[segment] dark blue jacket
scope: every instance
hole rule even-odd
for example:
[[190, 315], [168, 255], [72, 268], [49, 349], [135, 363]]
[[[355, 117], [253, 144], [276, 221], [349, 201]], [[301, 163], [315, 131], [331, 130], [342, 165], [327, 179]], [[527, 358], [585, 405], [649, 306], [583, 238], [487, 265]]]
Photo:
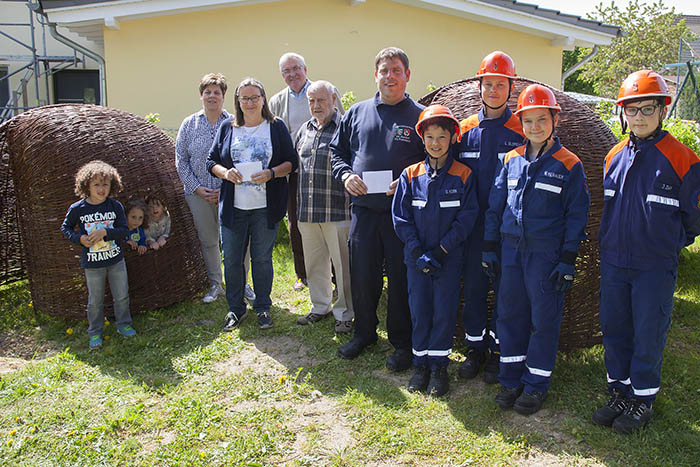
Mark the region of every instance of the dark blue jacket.
[[614, 147], [606, 157], [604, 171], [604, 206], [599, 233], [600, 255], [602, 260], [619, 267], [645, 270], [676, 267], [680, 250], [686, 245], [692, 243], [700, 231], [700, 160], [696, 154], [666, 131], [662, 131], [652, 140], [631, 140], [627, 138]]
[[463, 243], [470, 233], [478, 215], [478, 206], [472, 172], [467, 166], [456, 161], [449, 155], [445, 165], [435, 173], [434, 169], [428, 165], [428, 160], [410, 166], [402, 172], [393, 201], [392, 209], [394, 228], [398, 236], [405, 245], [405, 257], [407, 263], [416, 263], [412, 253], [418, 248], [422, 254], [442, 245], [450, 256], [463, 256]]
[[505, 157], [504, 165], [496, 179], [490, 194], [489, 206], [485, 219], [484, 242], [495, 243], [501, 240], [510, 246], [524, 250], [537, 251], [551, 250], [564, 252], [577, 253], [580, 242], [584, 240], [590, 201], [585, 174], [581, 163], [577, 156], [561, 146], [559, 139], [555, 136], [553, 146], [533, 162], [529, 162], [525, 156], [526, 145], [509, 152]]
[[477, 186], [481, 222], [485, 212], [488, 208], [488, 200], [491, 187], [496, 176], [500, 171], [504, 157], [511, 150], [522, 145], [524, 141], [524, 137], [519, 119], [506, 107], [505, 111], [501, 117], [491, 119], [485, 118], [483, 109], [477, 114], [472, 115], [461, 122], [460, 127], [462, 137], [457, 150], [459, 161], [469, 166]]
[[[360, 102], [352, 106], [344, 116], [338, 130], [331, 143], [333, 176], [340, 181], [345, 173], [354, 173], [362, 177], [363, 171], [393, 170], [393, 181], [398, 178], [405, 167], [424, 159], [423, 142], [415, 130], [415, 126], [424, 107], [407, 97], [396, 105], [383, 104], [377, 92], [374, 98]], [[352, 204], [382, 211], [391, 211], [392, 198], [382, 193], [352, 197]]]
[[[298, 164], [298, 156], [286, 126], [282, 120], [276, 117], [270, 125], [270, 132], [272, 148], [272, 156], [268, 166], [273, 167], [287, 161], [292, 164], [292, 172], [296, 171]], [[266, 183], [266, 193], [268, 228], [273, 228], [275, 224], [283, 218], [286, 212], [288, 193], [287, 177], [277, 177]], [[230, 170], [234, 165], [231, 156], [230, 147], [231, 143], [233, 118], [229, 118], [222, 123], [218, 131], [207, 160], [207, 168], [210, 173], [215, 165], [219, 164]], [[230, 229], [233, 225], [233, 217], [235, 185], [227, 180], [223, 180], [219, 197], [219, 216], [222, 224]]]
[[[82, 246], [80, 239], [82, 235], [88, 235], [95, 230], [106, 229], [106, 234], [103, 240], [90, 248], [82, 247], [81, 262], [81, 268], [98, 268], [110, 266], [117, 263], [123, 258], [122, 245], [121, 241], [127, 236], [129, 231], [124, 209], [121, 203], [111, 198], [107, 198], [104, 202], [97, 205], [90, 204], [83, 198], [70, 206], [61, 227], [64, 236], [72, 242]], [[74, 231], [77, 224], [78, 232]]]

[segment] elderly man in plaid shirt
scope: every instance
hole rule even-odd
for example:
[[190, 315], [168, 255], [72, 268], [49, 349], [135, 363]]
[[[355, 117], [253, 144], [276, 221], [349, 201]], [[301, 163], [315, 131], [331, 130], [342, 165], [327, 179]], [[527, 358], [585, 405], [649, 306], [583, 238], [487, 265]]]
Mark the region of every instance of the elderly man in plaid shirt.
[[[335, 333], [351, 333], [354, 314], [352, 303], [349, 264], [348, 238], [350, 225], [349, 197], [342, 183], [332, 176], [329, 144], [338, 127], [341, 117], [335, 106], [337, 98], [334, 86], [326, 81], [317, 81], [310, 84], [307, 93], [312, 118], [301, 126], [296, 137], [296, 148], [300, 157], [297, 202], [298, 227], [301, 234], [308, 285], [312, 306], [310, 313], [298, 319], [298, 324], [305, 325], [319, 321], [329, 316], [332, 310], [335, 319]], [[332, 306], [331, 261], [334, 266], [338, 298]]]

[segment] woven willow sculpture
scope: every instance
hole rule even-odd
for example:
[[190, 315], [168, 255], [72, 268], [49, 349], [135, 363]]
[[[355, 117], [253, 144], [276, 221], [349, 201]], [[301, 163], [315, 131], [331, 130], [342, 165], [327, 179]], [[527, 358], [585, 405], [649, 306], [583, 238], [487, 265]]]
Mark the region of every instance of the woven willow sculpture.
[[[171, 236], [165, 247], [141, 256], [125, 247], [132, 313], [163, 307], [189, 298], [202, 291], [206, 284], [206, 276], [197, 235], [174, 164], [175, 152], [173, 141], [157, 127], [138, 116], [114, 109], [88, 105], [56, 105], [34, 109], [16, 117], [0, 126], [0, 190], [3, 227], [0, 234], [3, 244], [0, 250], [0, 265], [8, 267], [2, 280], [8, 282], [23, 278], [25, 267], [35, 309], [46, 313], [84, 319], [87, 300], [87, 290], [79, 259], [81, 247], [66, 240], [59, 229], [68, 208], [77, 199], [73, 191], [74, 177], [79, 167], [93, 159], [100, 159], [114, 166], [120, 174], [124, 187], [123, 193], [109, 195], [124, 203], [131, 197], [144, 197], [153, 191], [166, 199], [172, 222]], [[111, 311], [111, 296], [105, 299], [105, 311]]]
[[[589, 185], [591, 202], [589, 219], [586, 231], [589, 237], [581, 244], [574, 286], [566, 293], [559, 345], [560, 351], [568, 351], [579, 348], [589, 347], [601, 341], [599, 323], [599, 291], [600, 277], [597, 235], [603, 208], [603, 194], [602, 177], [603, 163], [606, 153], [618, 142], [613, 134], [594, 112], [574, 99], [557, 90], [552, 89], [562, 109], [558, 127], [555, 134], [560, 137], [561, 143], [581, 159]], [[456, 117], [461, 120], [479, 111], [481, 104], [477, 78], [472, 78], [448, 84], [424, 96], [419, 102], [425, 105], [442, 104], [450, 108]], [[518, 96], [523, 89], [536, 82], [525, 79], [516, 79], [515, 88], [508, 103], [510, 109], [515, 110]]]

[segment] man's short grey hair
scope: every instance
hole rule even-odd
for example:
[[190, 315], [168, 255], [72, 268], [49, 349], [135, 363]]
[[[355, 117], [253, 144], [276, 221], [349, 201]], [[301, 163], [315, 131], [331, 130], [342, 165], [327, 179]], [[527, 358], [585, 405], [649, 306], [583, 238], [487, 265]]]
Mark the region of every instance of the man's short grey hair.
[[300, 62], [302, 67], [306, 67], [305, 61], [304, 57], [299, 54], [293, 52], [289, 52], [284, 54], [280, 57], [279, 63], [280, 71], [282, 71], [282, 67], [284, 62], [291, 58], [293, 58]]
[[325, 89], [331, 97], [335, 92], [335, 86], [331, 83], [327, 81], [323, 80], [319, 80], [311, 83], [306, 93], [315, 91], [321, 89]]

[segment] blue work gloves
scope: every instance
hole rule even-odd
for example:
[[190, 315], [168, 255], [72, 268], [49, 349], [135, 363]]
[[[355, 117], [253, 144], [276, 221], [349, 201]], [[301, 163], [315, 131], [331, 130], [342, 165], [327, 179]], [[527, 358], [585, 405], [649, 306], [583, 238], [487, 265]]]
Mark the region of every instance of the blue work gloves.
[[549, 278], [554, 282], [554, 289], [558, 292], [562, 293], [568, 290], [573, 284], [575, 273], [575, 265], [576, 253], [568, 252], [563, 252], [559, 262], [552, 272]]
[[482, 254], [482, 266], [485, 274], [490, 278], [495, 279], [500, 272], [500, 264], [498, 256], [495, 251], [483, 251]]
[[416, 248], [412, 254], [415, 259], [416, 257], [416, 268], [425, 274], [432, 274], [441, 268], [444, 261], [447, 255], [442, 248], [439, 246], [429, 252], [421, 253], [420, 249]]
[[416, 262], [417, 269], [425, 274], [431, 274], [435, 272], [441, 268], [441, 264], [436, 260], [430, 252], [426, 252], [420, 256]]

